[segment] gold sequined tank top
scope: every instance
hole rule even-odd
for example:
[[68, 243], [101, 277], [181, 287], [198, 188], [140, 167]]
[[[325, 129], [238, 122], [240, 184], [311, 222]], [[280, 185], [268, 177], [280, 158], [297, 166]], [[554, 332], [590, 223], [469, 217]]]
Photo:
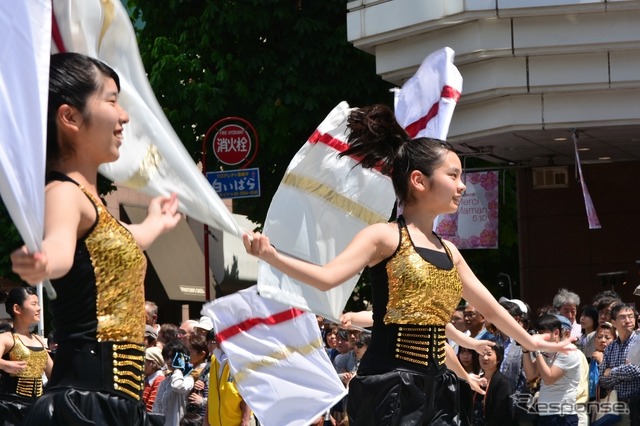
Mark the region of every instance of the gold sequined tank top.
[[461, 299], [462, 291], [462, 283], [448, 247], [443, 243], [445, 253], [415, 247], [412, 241], [403, 218], [398, 217], [399, 246], [391, 257], [370, 268], [374, 323], [372, 329], [371, 342], [360, 364], [358, 374], [376, 374], [397, 369], [408, 369], [431, 375], [439, 375], [445, 372], [445, 325], [449, 323], [451, 314]]
[[14, 344], [12, 348], [7, 354], [7, 358], [11, 361], [24, 361], [28, 364], [23, 370], [16, 374], [8, 375], [3, 386], [4, 392], [10, 393], [29, 398], [36, 398], [42, 395], [42, 376], [45, 370], [48, 359], [48, 355], [46, 349], [42, 343], [40, 347], [28, 347], [23, 343], [18, 334], [12, 333]]
[[65, 175], [54, 172], [49, 175], [48, 179], [74, 182], [93, 204], [97, 214], [96, 222], [84, 237], [77, 241], [73, 265], [68, 274], [52, 282], [58, 294], [58, 298], [52, 302], [53, 316], [52, 320], [57, 342], [70, 341], [125, 341], [139, 343], [144, 342], [145, 311], [144, 306], [144, 279], [146, 271], [146, 258], [131, 233], [110, 214], [106, 207], [82, 186]]
[[98, 323], [97, 333], [98, 341], [123, 341], [140, 342], [144, 341], [145, 312], [144, 307], [144, 278], [146, 271], [146, 259], [142, 251], [130, 232], [119, 223], [108, 211], [103, 204], [99, 203], [84, 187], [79, 186], [96, 207], [98, 214], [98, 223], [85, 242], [93, 262], [96, 279], [97, 298], [96, 303]]
[[[385, 323], [424, 325], [445, 325], [449, 322], [453, 311], [460, 301], [462, 294], [462, 284], [457, 270], [455, 266], [449, 270], [438, 268], [426, 260], [417, 252], [403, 221], [400, 228], [401, 238], [400, 245], [396, 252], [389, 260], [386, 265], [389, 298], [384, 319]], [[450, 260], [452, 256], [446, 244], [442, 243]]]

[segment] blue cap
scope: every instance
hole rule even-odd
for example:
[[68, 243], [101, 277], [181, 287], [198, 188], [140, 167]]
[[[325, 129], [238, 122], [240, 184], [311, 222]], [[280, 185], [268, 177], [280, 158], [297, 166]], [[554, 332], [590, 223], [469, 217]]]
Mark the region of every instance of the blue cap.
[[555, 316], [561, 323], [561, 325], [563, 329], [571, 331], [572, 329], [572, 325], [569, 319], [564, 316], [557, 314]]

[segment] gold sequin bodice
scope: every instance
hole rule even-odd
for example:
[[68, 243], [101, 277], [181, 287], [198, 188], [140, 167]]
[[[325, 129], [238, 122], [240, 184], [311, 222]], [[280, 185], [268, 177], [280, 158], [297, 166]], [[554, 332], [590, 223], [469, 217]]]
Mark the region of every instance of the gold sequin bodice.
[[101, 341], [127, 341], [140, 343], [144, 341], [145, 312], [144, 307], [144, 278], [146, 271], [146, 258], [131, 233], [118, 222], [90, 193], [80, 186], [96, 207], [98, 214], [97, 224], [85, 241], [93, 266], [96, 280], [97, 340]]
[[16, 377], [35, 378], [41, 378], [46, 366], [48, 358], [46, 349], [42, 345], [42, 350], [30, 350], [22, 341], [16, 333], [12, 333], [14, 345], [8, 354], [11, 361], [26, 361], [28, 366], [15, 375]]
[[10, 376], [18, 379], [14, 381], [16, 389], [13, 391], [19, 395], [32, 398], [39, 397], [42, 393], [42, 376], [45, 370], [48, 359], [48, 354], [42, 343], [40, 350], [32, 350], [24, 344], [20, 338], [16, 333], [12, 333], [14, 345], [8, 354], [9, 361], [24, 361], [28, 364], [25, 368], [16, 374]]
[[[401, 228], [401, 239], [399, 248], [386, 265], [389, 297], [384, 322], [388, 324], [437, 325], [447, 324], [462, 295], [462, 283], [455, 265], [451, 270], [440, 269], [428, 262], [416, 251], [405, 224]], [[447, 246], [443, 244], [450, 259], [452, 255]]]

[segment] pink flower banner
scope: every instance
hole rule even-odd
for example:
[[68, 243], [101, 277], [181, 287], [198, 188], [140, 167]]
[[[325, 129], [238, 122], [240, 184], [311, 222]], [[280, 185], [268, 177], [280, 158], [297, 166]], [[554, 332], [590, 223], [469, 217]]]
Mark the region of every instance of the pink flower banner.
[[465, 183], [467, 188], [456, 213], [439, 216], [435, 231], [441, 236], [451, 241], [460, 249], [498, 249], [498, 181], [498, 171], [489, 171], [487, 172], [465, 173]]

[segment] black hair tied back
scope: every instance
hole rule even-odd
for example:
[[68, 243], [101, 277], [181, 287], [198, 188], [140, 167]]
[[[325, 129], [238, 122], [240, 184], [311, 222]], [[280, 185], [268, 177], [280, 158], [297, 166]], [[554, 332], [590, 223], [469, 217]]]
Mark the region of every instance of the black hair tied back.
[[357, 159], [363, 168], [372, 168], [379, 167], [383, 174], [389, 175], [393, 167], [394, 160], [399, 150], [410, 138], [404, 129], [398, 124], [394, 115], [390, 108], [382, 104], [378, 104], [353, 110], [348, 118], [348, 127], [350, 131], [347, 138], [350, 147], [339, 156], [349, 155]]

